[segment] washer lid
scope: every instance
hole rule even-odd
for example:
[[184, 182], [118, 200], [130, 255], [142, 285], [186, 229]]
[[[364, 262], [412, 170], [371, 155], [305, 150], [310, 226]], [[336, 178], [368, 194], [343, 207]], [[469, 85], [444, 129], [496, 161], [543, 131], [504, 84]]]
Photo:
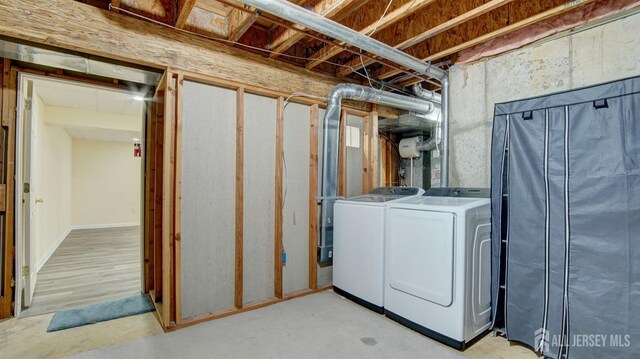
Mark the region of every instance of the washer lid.
[[405, 208], [427, 210], [448, 211], [452, 210], [454, 211], [477, 207], [490, 203], [490, 199], [480, 198], [450, 197], [435, 197], [419, 196], [417, 197], [407, 197], [394, 202], [395, 203], [389, 205], [394, 208]]
[[351, 197], [345, 200], [353, 202], [378, 203], [382, 203], [397, 200], [411, 196], [419, 196], [423, 194], [425, 190], [415, 187], [377, 187], [368, 194]]

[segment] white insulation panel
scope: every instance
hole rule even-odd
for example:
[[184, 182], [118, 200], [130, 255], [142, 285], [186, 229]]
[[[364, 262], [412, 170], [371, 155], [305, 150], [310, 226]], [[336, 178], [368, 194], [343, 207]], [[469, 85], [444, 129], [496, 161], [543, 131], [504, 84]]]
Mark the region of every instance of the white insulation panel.
[[310, 124], [310, 106], [290, 103], [285, 107], [283, 152], [284, 157], [283, 190], [284, 195], [283, 222], [283, 247], [286, 252], [286, 264], [283, 269], [283, 290], [285, 294], [309, 288], [308, 272], [309, 266], [308, 260], [309, 236], [309, 154]]
[[236, 95], [234, 91], [184, 80], [183, 103], [181, 223], [182, 227], [181, 240], [181, 287], [182, 317], [187, 318], [233, 307], [234, 303], [235, 227], [235, 183]]
[[244, 189], [243, 260], [243, 300], [245, 304], [267, 299], [274, 297], [274, 252], [275, 166], [276, 120], [277, 100], [252, 94], [245, 94], [244, 119]]

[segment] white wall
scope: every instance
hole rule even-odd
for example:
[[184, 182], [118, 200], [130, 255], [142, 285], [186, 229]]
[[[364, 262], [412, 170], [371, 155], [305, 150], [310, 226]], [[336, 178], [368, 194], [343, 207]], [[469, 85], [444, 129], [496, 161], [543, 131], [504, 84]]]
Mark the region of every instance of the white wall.
[[493, 110], [495, 103], [510, 101], [582, 87], [594, 84], [640, 75], [640, 37], [637, 32], [640, 27], [640, 14], [629, 17], [564, 37], [519, 49], [493, 58], [470, 64], [452, 67], [451, 72], [450, 179], [451, 186], [475, 186], [490, 187], [490, 153]]
[[140, 222], [141, 188], [141, 176], [142, 166], [141, 157], [133, 157], [133, 143], [110, 142], [78, 139], [73, 138], [72, 151], [72, 177], [71, 209], [73, 226], [87, 226], [111, 224], [131, 224]]
[[71, 157], [72, 139], [63, 128], [50, 126], [45, 123], [45, 118], [48, 114], [48, 108], [38, 95], [34, 93], [32, 106], [33, 122], [35, 136], [32, 151], [32, 172], [31, 190], [32, 196], [43, 201], [35, 205], [36, 214], [33, 229], [32, 238], [36, 238], [36, 263], [39, 268], [66, 235], [71, 225], [71, 171], [72, 161]]

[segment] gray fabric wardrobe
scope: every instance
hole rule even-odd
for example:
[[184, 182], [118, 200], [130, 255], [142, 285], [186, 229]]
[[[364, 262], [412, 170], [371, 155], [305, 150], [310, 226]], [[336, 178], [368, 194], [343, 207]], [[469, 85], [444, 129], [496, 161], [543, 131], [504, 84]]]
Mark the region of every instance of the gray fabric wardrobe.
[[551, 358], [597, 359], [610, 358], [640, 358], [640, 77], [523, 100], [496, 105], [492, 141], [492, 291], [494, 328], [504, 330], [508, 339], [523, 343]]

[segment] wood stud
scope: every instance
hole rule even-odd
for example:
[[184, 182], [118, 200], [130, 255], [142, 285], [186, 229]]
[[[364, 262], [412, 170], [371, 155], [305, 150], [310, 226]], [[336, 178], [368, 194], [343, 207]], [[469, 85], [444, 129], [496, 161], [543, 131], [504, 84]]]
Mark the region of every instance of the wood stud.
[[236, 90], [236, 177], [235, 218], [235, 288], [234, 301], [236, 309], [241, 309], [243, 305], [243, 248], [244, 204], [244, 142], [244, 88], [241, 87]]
[[175, 299], [174, 280], [175, 273], [174, 262], [174, 221], [175, 205], [173, 197], [174, 193], [175, 169], [175, 121], [174, 112], [175, 90], [175, 80], [172, 72], [168, 69], [166, 73], [167, 83], [164, 107], [163, 173], [162, 199], [162, 256], [163, 260], [162, 275], [162, 315], [165, 326], [169, 326], [175, 315], [174, 297]]
[[[15, 110], [17, 97], [16, 93], [17, 77], [11, 69], [11, 61], [7, 59], [0, 59], [0, 113], [2, 130], [6, 135], [6, 139], [2, 146], [6, 153], [0, 153], [4, 175], [2, 187], [5, 208], [13, 208], [14, 202], [14, 188], [13, 175], [15, 171], [14, 165], [15, 149]], [[14, 261], [13, 209], [2, 213], [3, 230], [0, 234], [0, 238], [3, 242], [4, 251], [0, 262], [3, 266], [2, 270], [3, 276], [0, 280], [1, 285], [0, 310], [0, 318], [6, 318], [12, 315], [12, 301], [14, 297], [12, 285]]]
[[182, 162], [182, 144], [183, 140], [182, 136], [183, 122], [183, 92], [184, 76], [177, 73], [175, 97], [175, 157], [175, 172], [174, 191], [173, 195], [174, 201], [174, 227], [175, 257], [174, 261], [175, 305], [175, 321], [178, 325], [182, 320], [181, 307], [181, 238], [181, 214]]
[[346, 130], [347, 116], [348, 114], [346, 110], [342, 110], [341, 114], [340, 123], [339, 139], [338, 162], [338, 177], [337, 186], [338, 184], [337, 192], [338, 196], [346, 196], [347, 192], [347, 174], [346, 137]]
[[277, 102], [276, 129], [275, 164], [275, 183], [274, 234], [274, 296], [277, 298], [283, 298], [283, 265], [282, 261], [283, 243], [283, 140], [284, 118], [284, 97], [278, 97]]
[[309, 288], [313, 290], [317, 289], [317, 252], [318, 230], [319, 219], [318, 214], [318, 204], [316, 198], [318, 191], [318, 104], [312, 104], [310, 110], [310, 143], [309, 176], [309, 233], [308, 238], [309, 264]]

